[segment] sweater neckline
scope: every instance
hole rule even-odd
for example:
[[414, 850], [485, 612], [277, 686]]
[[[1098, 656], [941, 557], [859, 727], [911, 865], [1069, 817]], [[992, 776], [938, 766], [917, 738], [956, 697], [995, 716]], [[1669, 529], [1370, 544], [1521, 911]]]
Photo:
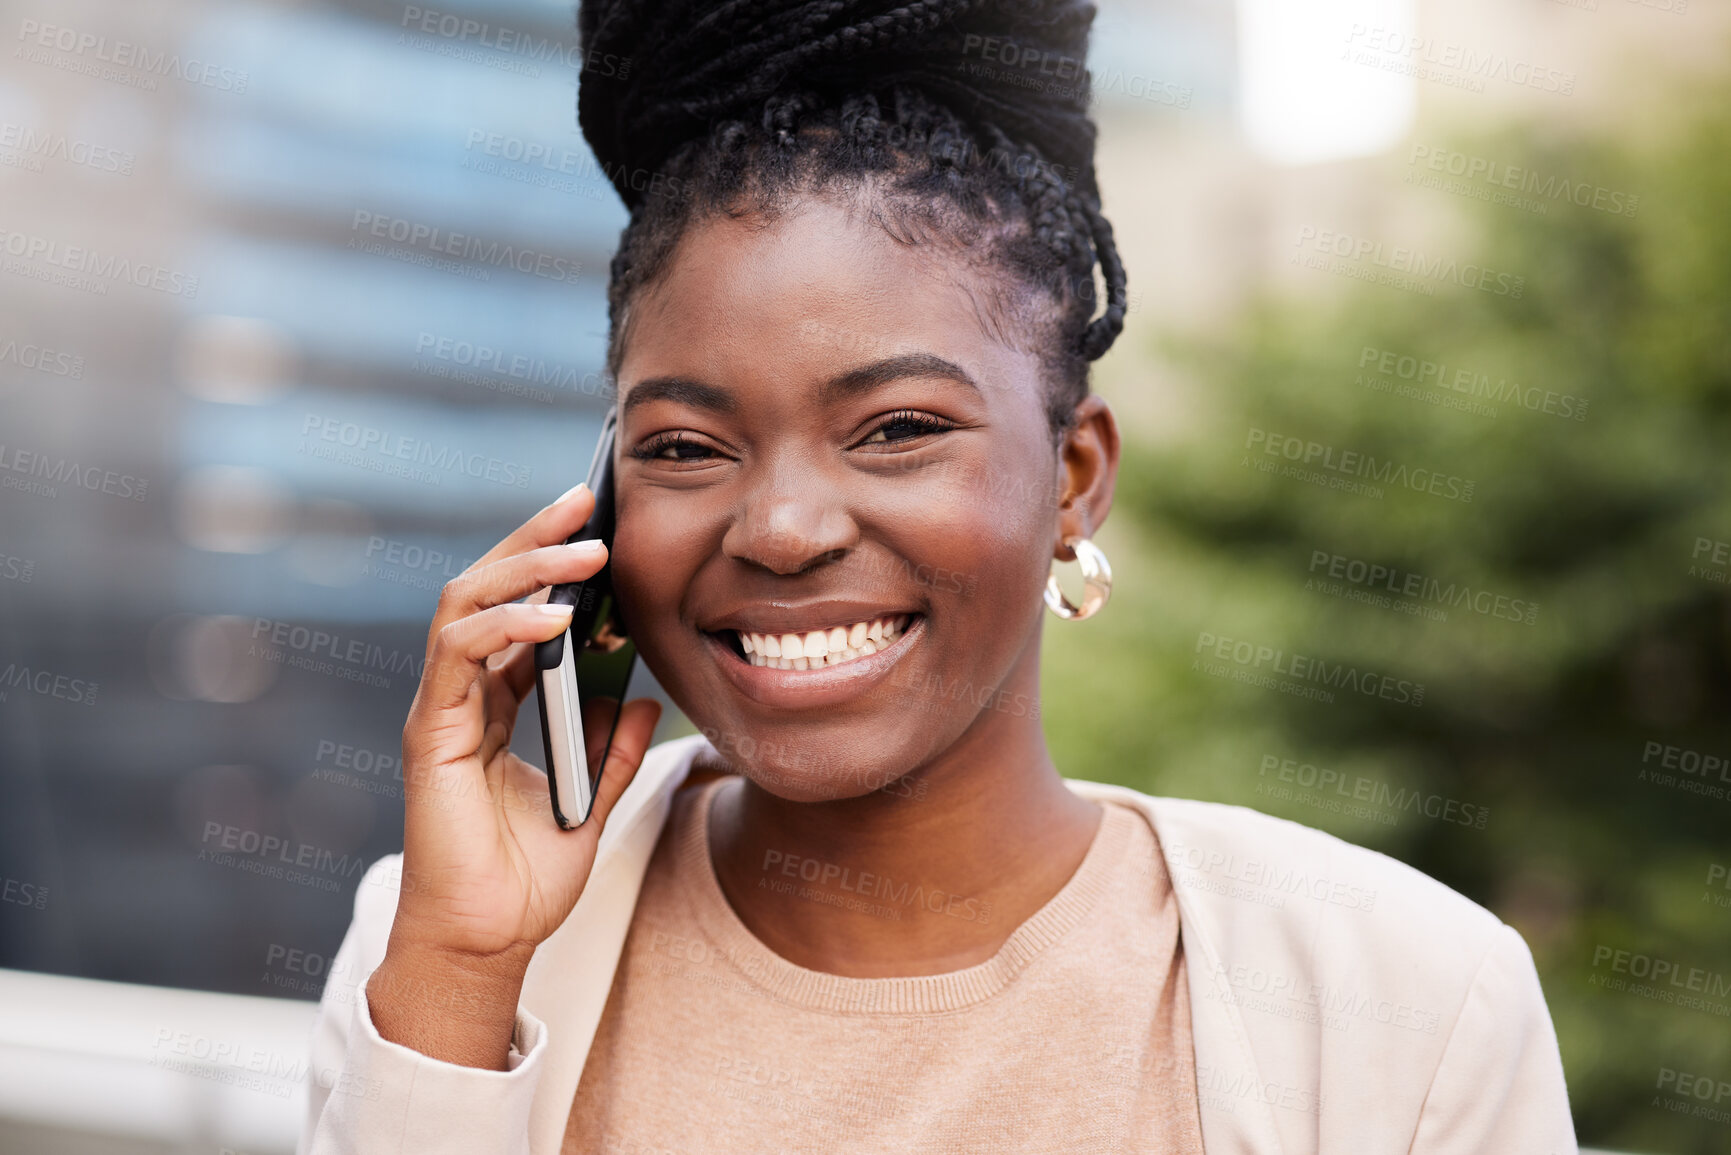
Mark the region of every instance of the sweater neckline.
[[1082, 861], [1060, 890], [1013, 932], [991, 958], [970, 967], [930, 975], [865, 978], [836, 975], [805, 968], [782, 957], [756, 937], [735, 912], [721, 888], [709, 853], [708, 818], [716, 791], [733, 777], [725, 776], [699, 786], [684, 825], [679, 829], [675, 852], [698, 925], [745, 976], [771, 996], [817, 1011], [874, 1014], [928, 1014], [959, 1010], [979, 1003], [1001, 992], [1046, 949], [1082, 922], [1100, 900], [1127, 852], [1134, 814], [1109, 800], [1098, 803], [1104, 813]]

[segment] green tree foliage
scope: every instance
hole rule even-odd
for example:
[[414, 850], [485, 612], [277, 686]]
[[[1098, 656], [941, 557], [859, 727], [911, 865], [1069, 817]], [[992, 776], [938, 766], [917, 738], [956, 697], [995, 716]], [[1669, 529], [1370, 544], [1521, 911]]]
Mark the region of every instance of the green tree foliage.
[[[1500, 190], [1481, 176], [1411, 193], [1460, 210], [1458, 236], [1411, 247], [1458, 262], [1457, 276], [1410, 275], [1434, 295], [1380, 283], [1343, 284], [1326, 270], [1305, 269], [1317, 291], [1256, 302], [1218, 338], [1167, 345], [1210, 401], [1201, 436], [1129, 445], [1114, 516], [1100, 537], [1119, 574], [1113, 602], [1093, 623], [1048, 626], [1045, 718], [1065, 774], [1256, 807], [1391, 853], [1485, 904], [1522, 932], [1535, 954], [1561, 1042], [1582, 1142], [1645, 1151], [1731, 1150], [1731, 1100], [1679, 1095], [1664, 1071], [1731, 1080], [1731, 769], [1702, 769], [1685, 751], [1731, 759], [1731, 317], [1731, 86], [1682, 91], [1667, 108], [1696, 110], [1663, 139], [1564, 138], [1531, 126], [1455, 144], [1458, 151], [1533, 173], [1526, 206], [1481, 199]], [[1523, 279], [1517, 295], [1462, 287], [1473, 262]], [[1360, 274], [1398, 263], [1392, 225], [1379, 256], [1344, 261]], [[1677, 974], [1639, 979], [1643, 958], [1675, 964]], [[1286, 689], [1232, 679], [1272, 674]], [[1332, 687], [1332, 703], [1297, 694]], [[1336, 485], [1375, 484], [1381, 496]]]

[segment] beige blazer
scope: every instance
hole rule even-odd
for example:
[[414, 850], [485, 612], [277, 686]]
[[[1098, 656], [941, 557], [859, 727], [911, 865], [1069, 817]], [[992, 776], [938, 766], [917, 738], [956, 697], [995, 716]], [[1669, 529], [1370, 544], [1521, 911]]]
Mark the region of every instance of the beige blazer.
[[[1123, 802], [1146, 814], [1159, 838], [1176, 890], [1189, 983], [1202, 1134], [1207, 1155], [1577, 1154], [1557, 1043], [1531, 956], [1519, 935], [1482, 907], [1398, 861], [1307, 827], [1241, 807], [1149, 796], [1118, 786], [1068, 780], [1080, 797]], [[641, 881], [672, 801], [705, 739], [695, 736], [654, 746], [609, 821], [588, 886], [565, 924], [536, 950], [524, 984], [508, 1072], [487, 1071], [439, 1062], [379, 1037], [363, 1000], [365, 980], [382, 959], [397, 900], [400, 855], [376, 863], [357, 890], [354, 919], [332, 964], [313, 1030], [306, 1123], [297, 1155], [558, 1155], [574, 1096], [627, 933]]]

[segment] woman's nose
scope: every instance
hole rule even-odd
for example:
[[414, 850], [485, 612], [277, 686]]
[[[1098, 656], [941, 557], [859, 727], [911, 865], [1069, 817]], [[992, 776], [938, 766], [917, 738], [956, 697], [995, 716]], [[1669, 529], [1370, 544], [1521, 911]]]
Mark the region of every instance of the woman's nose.
[[846, 509], [840, 493], [814, 470], [778, 468], [751, 492], [739, 515], [723, 537], [722, 549], [728, 556], [789, 576], [846, 554], [858, 541], [858, 527]]

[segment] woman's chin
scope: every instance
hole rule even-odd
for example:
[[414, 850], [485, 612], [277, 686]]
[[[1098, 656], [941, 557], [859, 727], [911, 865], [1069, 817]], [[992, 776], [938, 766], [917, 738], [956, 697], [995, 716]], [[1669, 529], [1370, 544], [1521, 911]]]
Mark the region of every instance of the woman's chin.
[[813, 803], [845, 800], [880, 793], [913, 796], [905, 766], [888, 767], [822, 755], [815, 750], [780, 748], [771, 750], [761, 747], [749, 754], [736, 750], [718, 750], [722, 760], [731, 771], [747, 779], [766, 792], [788, 802]]

